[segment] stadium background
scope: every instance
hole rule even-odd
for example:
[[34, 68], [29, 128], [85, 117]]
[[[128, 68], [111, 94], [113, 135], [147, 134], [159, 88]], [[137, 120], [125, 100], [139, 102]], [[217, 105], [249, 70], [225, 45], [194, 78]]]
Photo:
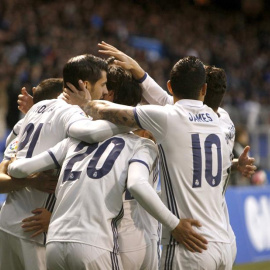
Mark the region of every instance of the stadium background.
[[[252, 182], [235, 175], [233, 184], [228, 190], [227, 198], [233, 226], [236, 231], [238, 243], [238, 256], [236, 262], [240, 264], [258, 261], [267, 261], [260, 265], [255, 265], [254, 269], [270, 269], [270, 229], [270, 189], [269, 185], [270, 171], [270, 18], [270, 1], [256, 0], [161, 0], [157, 1], [143, 0], [132, 1], [102, 0], [79, 0], [75, 1], [61, 0], [0, 0], [0, 151], [2, 156], [5, 146], [5, 138], [21, 115], [17, 108], [17, 97], [23, 85], [29, 90], [43, 79], [53, 77], [61, 77], [63, 65], [69, 58], [79, 54], [88, 53], [98, 54], [97, 43], [103, 40], [114, 45], [136, 59], [165, 90], [170, 69], [177, 60], [187, 55], [199, 56], [204, 63], [224, 68], [227, 75], [228, 91], [222, 105], [229, 113], [236, 126], [248, 134], [248, 141], [259, 166], [260, 172]], [[239, 265], [234, 269], [253, 269], [246, 265]], [[255, 184], [264, 181], [262, 186]]]

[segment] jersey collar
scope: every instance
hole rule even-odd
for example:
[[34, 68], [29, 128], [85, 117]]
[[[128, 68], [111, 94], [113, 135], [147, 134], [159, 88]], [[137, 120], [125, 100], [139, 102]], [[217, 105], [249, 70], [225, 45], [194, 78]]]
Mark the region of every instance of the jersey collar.
[[190, 106], [197, 107], [201, 107], [203, 106], [203, 102], [199, 100], [186, 99], [182, 99], [178, 101], [175, 104]]

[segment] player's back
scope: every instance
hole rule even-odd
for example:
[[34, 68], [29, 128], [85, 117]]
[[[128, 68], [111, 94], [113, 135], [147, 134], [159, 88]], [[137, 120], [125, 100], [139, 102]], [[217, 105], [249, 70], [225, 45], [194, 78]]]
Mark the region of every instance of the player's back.
[[[75, 106], [72, 106], [60, 99], [53, 99], [51, 100], [45, 100], [38, 103], [33, 106], [26, 115], [23, 122], [18, 135], [18, 139], [20, 143], [18, 149], [17, 158], [27, 158], [42, 152], [51, 147], [63, 139], [67, 136], [68, 123], [71, 123], [66, 120], [72, 116], [68, 112], [72, 109], [74, 113]], [[80, 110], [76, 105], [78, 113], [82, 113], [81, 108]]]
[[[217, 114], [210, 108], [195, 101], [181, 100], [174, 105], [168, 105], [164, 108], [167, 110], [167, 121], [166, 134], [163, 140], [159, 146], [161, 162], [161, 175], [162, 193], [163, 201], [167, 203], [168, 208], [176, 215], [181, 218], [192, 218], [200, 221], [203, 226], [197, 229], [208, 241], [229, 242], [226, 227], [223, 223], [222, 196], [223, 185], [224, 180], [223, 175], [227, 173], [223, 157], [223, 153], [225, 141], [221, 128], [219, 126], [219, 120]], [[162, 237], [165, 243], [169, 243], [170, 235], [165, 233]]]
[[[17, 155], [17, 159], [23, 158], [27, 158], [40, 153], [55, 145], [66, 137], [69, 124], [73, 121], [84, 118], [81, 114], [83, 114], [82, 110], [76, 106], [72, 106], [59, 99], [54, 99], [50, 100], [45, 100], [38, 103], [33, 106], [26, 115], [21, 126], [18, 137], [19, 143]], [[21, 227], [21, 221], [32, 214], [31, 211], [37, 208], [46, 207], [49, 211], [53, 205], [53, 196], [35, 189], [29, 188], [25, 188], [20, 190], [9, 193], [6, 201], [1, 211], [0, 226], [1, 229], [22, 238], [30, 239], [43, 244], [44, 242], [44, 235], [40, 235], [34, 238], [30, 238], [31, 233], [24, 232]]]
[[[89, 144], [72, 140], [65, 146], [69, 149], [62, 167], [58, 184], [56, 191], [57, 200], [53, 214], [48, 234], [48, 242], [53, 241], [79, 242], [116, 252], [118, 249], [116, 224], [123, 215], [122, 200], [122, 195], [125, 189], [128, 172], [129, 163], [133, 161], [138, 162], [142, 162], [151, 168], [153, 161], [156, 157], [156, 147], [152, 141], [144, 139], [132, 134], [122, 134], [111, 138], [101, 143]], [[57, 160], [58, 150], [52, 150], [55, 154]]]

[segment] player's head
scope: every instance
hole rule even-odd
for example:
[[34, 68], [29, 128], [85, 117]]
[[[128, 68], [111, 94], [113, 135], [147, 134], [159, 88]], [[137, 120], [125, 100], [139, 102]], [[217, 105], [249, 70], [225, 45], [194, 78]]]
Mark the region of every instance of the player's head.
[[102, 99], [105, 94], [107, 94], [106, 81], [107, 83], [107, 72], [108, 66], [107, 62], [103, 59], [89, 54], [83, 54], [85, 55], [80, 55], [72, 58], [66, 63], [63, 69], [63, 73], [64, 87], [68, 89], [67, 82], [68, 82], [74, 85], [78, 90], [79, 88], [78, 81], [81, 80], [84, 82], [85, 86], [89, 91], [93, 100]]
[[142, 90], [138, 82], [133, 79], [132, 75], [121, 67], [116, 65], [112, 65], [108, 67], [107, 82], [108, 95], [105, 95], [104, 99], [120, 104], [125, 105], [132, 106], [136, 106], [140, 101], [142, 97]]
[[210, 107], [216, 112], [221, 103], [225, 93], [227, 84], [226, 81], [226, 74], [224, 70], [220, 68], [218, 68], [214, 66], [205, 66], [206, 74], [207, 92], [203, 103]]
[[206, 89], [206, 80], [205, 69], [203, 64], [197, 57], [189, 56], [179, 60], [174, 66], [171, 71], [170, 76], [170, 80], [168, 83], [168, 87], [170, 92], [179, 99], [195, 99], [195, 100], [199, 99], [201, 94], [205, 95]]
[[35, 104], [43, 100], [50, 99], [54, 99], [62, 93], [63, 89], [63, 79], [61, 78], [50, 78], [42, 81], [33, 91], [33, 103]]

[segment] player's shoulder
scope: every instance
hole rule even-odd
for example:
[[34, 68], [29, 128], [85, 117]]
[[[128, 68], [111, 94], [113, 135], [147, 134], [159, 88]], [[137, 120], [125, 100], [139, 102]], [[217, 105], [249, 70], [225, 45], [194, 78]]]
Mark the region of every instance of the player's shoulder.
[[220, 107], [219, 106], [217, 111], [220, 115], [224, 116], [222, 115], [226, 116], [229, 116], [228, 112], [224, 109]]
[[220, 107], [219, 107], [217, 112], [218, 112], [219, 117], [221, 121], [229, 123], [233, 123], [228, 112], [224, 109]]
[[133, 133], [134, 132], [128, 132], [130, 133], [126, 133], [113, 136], [115, 137], [119, 137], [123, 138], [126, 142], [129, 142], [135, 146], [133, 147], [137, 146], [142, 145], [154, 147], [156, 148], [157, 146], [151, 139], [145, 138]]

